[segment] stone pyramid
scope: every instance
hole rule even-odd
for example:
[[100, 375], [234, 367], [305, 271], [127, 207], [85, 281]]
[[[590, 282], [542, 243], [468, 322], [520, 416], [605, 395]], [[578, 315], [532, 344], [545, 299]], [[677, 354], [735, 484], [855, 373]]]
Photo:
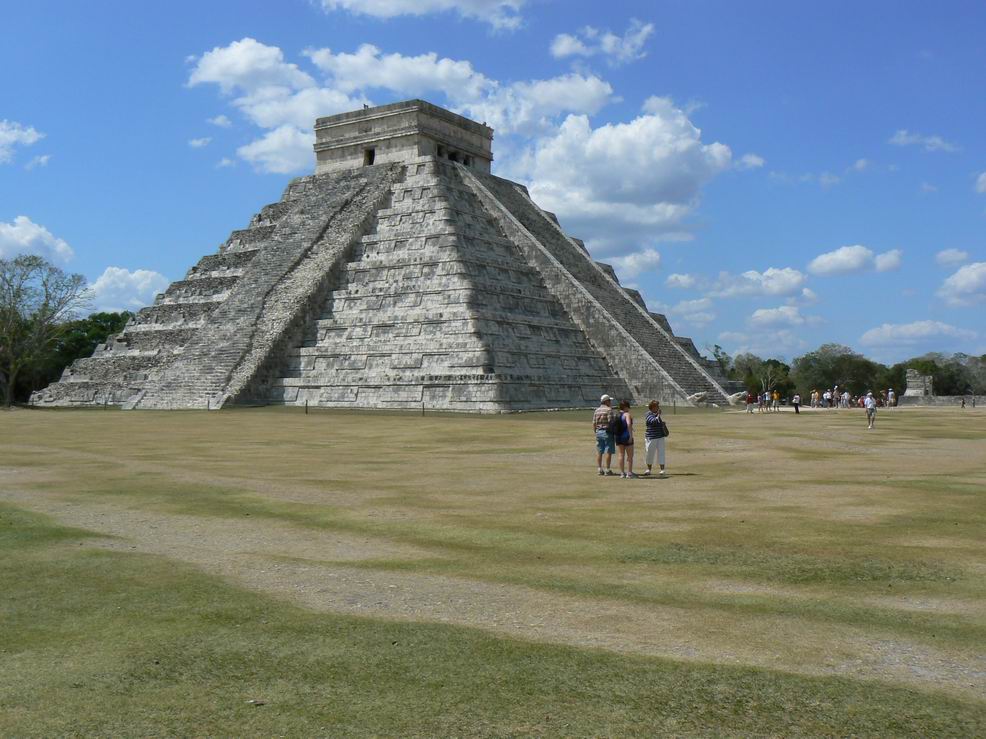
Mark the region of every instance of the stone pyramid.
[[319, 119], [316, 123], [316, 174], [292, 180], [279, 202], [263, 208], [244, 230], [234, 231], [217, 253], [206, 256], [89, 358], [76, 361], [58, 381], [31, 398], [39, 406], [119, 406], [129, 409], [218, 409], [231, 404], [279, 404], [339, 407], [435, 409], [488, 412], [594, 406], [602, 393], [643, 401], [727, 403], [724, 382], [688, 339], [674, 336], [664, 316], [648, 312], [638, 292], [621, 288], [611, 267], [594, 262], [581, 242], [564, 234], [553, 214], [540, 210], [521, 185], [490, 175], [492, 129], [425, 102], [414, 100]]

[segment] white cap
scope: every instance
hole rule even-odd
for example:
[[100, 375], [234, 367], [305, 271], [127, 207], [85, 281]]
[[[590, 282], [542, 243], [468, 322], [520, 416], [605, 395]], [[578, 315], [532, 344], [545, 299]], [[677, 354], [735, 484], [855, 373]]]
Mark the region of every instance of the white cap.
[[612, 400], [612, 397], [607, 394], [605, 394], [601, 396], [600, 400], [601, 404]]

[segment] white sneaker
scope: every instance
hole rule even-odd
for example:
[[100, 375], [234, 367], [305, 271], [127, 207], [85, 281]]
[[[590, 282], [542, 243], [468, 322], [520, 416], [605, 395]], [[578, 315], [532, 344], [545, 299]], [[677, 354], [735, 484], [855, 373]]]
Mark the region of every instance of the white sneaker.
[[605, 472], [605, 475], [608, 476], [613, 476], [614, 474], [612, 470], [611, 469], [607, 469]]
[[666, 476], [666, 470], [662, 469], [661, 471], [660, 469], [659, 475], [663, 477], [664, 476]]
[[625, 479], [628, 477], [626, 473], [624, 472], [623, 471], [620, 475], [621, 479]]
[[650, 476], [651, 474], [651, 470], [648, 469], [642, 473], [642, 476]]
[[603, 469], [599, 467], [597, 475], [598, 474], [600, 476], [604, 476], [605, 474]]
[[627, 474], [627, 478], [630, 479], [637, 479], [638, 477], [639, 476], [635, 473], [631, 472]]

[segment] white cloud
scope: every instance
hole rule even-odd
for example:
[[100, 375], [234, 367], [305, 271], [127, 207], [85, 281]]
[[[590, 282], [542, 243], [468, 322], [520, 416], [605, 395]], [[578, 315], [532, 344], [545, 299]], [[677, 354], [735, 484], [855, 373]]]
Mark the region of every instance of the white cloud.
[[826, 189], [835, 185], [841, 181], [840, 177], [829, 172], [822, 172], [818, 178], [819, 184]]
[[695, 276], [688, 274], [682, 274], [676, 273], [668, 276], [665, 282], [667, 286], [673, 288], [689, 289], [694, 288], [698, 281]]
[[488, 23], [496, 30], [512, 30], [520, 27], [522, 20], [520, 12], [526, 0], [321, 0], [322, 7], [327, 11], [343, 10], [358, 14], [384, 19], [405, 15], [420, 16], [435, 13], [454, 12], [464, 18], [473, 19]]
[[938, 252], [935, 257], [936, 262], [942, 266], [951, 266], [963, 263], [969, 258], [969, 253], [965, 251], [953, 248], [949, 248]]
[[860, 158], [853, 163], [850, 168], [853, 171], [858, 172], [862, 172], [868, 169], [870, 165], [870, 161], [864, 158]]
[[646, 56], [643, 46], [654, 31], [654, 24], [645, 23], [633, 18], [626, 32], [621, 36], [588, 25], [575, 35], [567, 34], [560, 34], [556, 36], [550, 47], [551, 54], [556, 58], [563, 58], [573, 56], [588, 57], [598, 55], [604, 56], [610, 64], [617, 65], [640, 59]]
[[238, 148], [237, 153], [241, 158], [250, 163], [260, 172], [287, 174], [296, 172], [311, 166], [313, 155], [314, 134], [303, 131], [289, 125], [284, 125], [269, 132], [261, 138]]
[[902, 261], [902, 251], [898, 249], [893, 249], [875, 256], [874, 260], [874, 264], [876, 271], [881, 272], [894, 271], [900, 268]]
[[655, 249], [646, 249], [641, 251], [618, 257], [612, 258], [611, 262], [621, 278], [631, 278], [645, 271], [652, 271], [659, 267], [661, 260], [660, 254]]
[[938, 187], [930, 183], [926, 182], [922, 182], [920, 188], [923, 193], [933, 193], [938, 191]]
[[749, 320], [750, 324], [757, 328], [784, 326], [802, 326], [808, 321], [800, 312], [799, 307], [788, 305], [773, 308], [762, 308], [754, 311]]
[[749, 352], [762, 357], [779, 358], [807, 348], [808, 344], [799, 332], [787, 328], [770, 327], [769, 329], [755, 330], [750, 333], [733, 331], [719, 333], [718, 338], [732, 355]]
[[950, 306], [969, 306], [986, 302], [986, 262], [975, 262], [961, 267], [953, 274], [944, 281], [938, 293]]
[[25, 170], [32, 170], [36, 168], [42, 168], [47, 166], [51, 158], [51, 154], [46, 154], [44, 155], [38, 155], [32, 158], [24, 167]]
[[207, 122], [218, 127], [224, 128], [228, 128], [232, 126], [232, 122], [225, 114], [221, 114], [211, 118], [207, 119]]
[[978, 176], [976, 180], [975, 187], [975, 191], [979, 193], [986, 193], [986, 172], [981, 172]]
[[118, 312], [126, 310], [135, 311], [152, 303], [156, 294], [163, 291], [169, 285], [169, 280], [156, 271], [141, 269], [130, 271], [124, 268], [111, 266], [106, 268], [102, 274], [91, 286], [94, 307], [95, 311]]
[[227, 157], [223, 157], [216, 165], [217, 168], [226, 168], [235, 166], [235, 161]]
[[663, 234], [679, 232], [681, 220], [697, 206], [701, 187], [732, 164], [730, 148], [720, 143], [702, 144], [701, 131], [692, 124], [683, 111], [666, 98], [650, 98], [645, 107], [646, 112], [627, 123], [610, 123], [593, 129], [587, 116], [569, 115], [556, 132], [537, 140], [525, 163], [532, 198], [565, 220], [567, 230], [585, 236], [594, 249], [616, 253], [639, 249], [640, 239], [657, 240]]
[[959, 150], [956, 145], [945, 140], [941, 137], [937, 135], [932, 135], [928, 136], [911, 132], [905, 129], [900, 129], [890, 138], [888, 143], [899, 146], [921, 146], [927, 151], [931, 152], [936, 151], [953, 152]]
[[741, 156], [735, 165], [736, 169], [743, 170], [748, 170], [762, 168], [765, 163], [765, 159], [757, 154], [752, 153], [748, 153]]
[[72, 259], [74, 252], [67, 242], [55, 236], [45, 227], [32, 221], [26, 216], [18, 216], [10, 223], [0, 222], [0, 258], [8, 259], [23, 254], [36, 254], [49, 260], [63, 263]]
[[44, 138], [45, 134], [38, 131], [34, 128], [17, 122], [4, 119], [0, 121], [0, 164], [12, 162], [15, 146], [29, 146]]
[[[246, 38], [189, 59], [192, 64], [188, 85], [215, 84], [251, 122], [263, 129], [295, 128], [293, 136], [269, 134], [240, 149], [249, 153], [260, 149], [268, 154], [263, 160], [253, 159], [260, 171], [286, 172], [284, 162], [296, 162], [297, 170], [310, 168], [314, 159], [310, 152], [307, 160], [298, 159], [296, 145], [303, 131], [309, 131], [316, 117], [354, 110], [369, 102], [368, 90], [386, 90], [402, 97], [424, 97], [439, 93], [445, 96], [447, 106], [477, 120], [487, 121], [500, 135], [516, 132], [531, 134], [554, 130], [559, 116], [570, 113], [594, 114], [613, 98], [612, 86], [597, 76], [572, 73], [549, 79], [521, 81], [503, 84], [476, 71], [469, 62], [438, 57], [434, 52], [411, 56], [383, 53], [379, 48], [365, 43], [352, 53], [336, 53], [329, 49], [309, 49], [304, 53], [325, 77], [321, 84], [294, 63], [286, 62], [280, 49]], [[277, 153], [272, 147], [279, 140], [289, 148]], [[263, 161], [277, 161], [277, 169], [269, 169]]]
[[703, 326], [715, 320], [716, 316], [713, 310], [713, 302], [708, 298], [701, 298], [699, 299], [682, 301], [676, 304], [667, 311], [668, 315], [689, 324], [696, 326]]
[[196, 63], [187, 83], [191, 86], [206, 83], [217, 83], [224, 94], [231, 94], [239, 89], [250, 93], [271, 88], [303, 89], [314, 85], [314, 80], [294, 64], [284, 62], [283, 52], [279, 48], [262, 44], [249, 36], [224, 47], [216, 47], [199, 57], [190, 59]]
[[789, 298], [789, 303], [793, 305], [799, 304], [804, 305], [811, 305], [818, 302], [818, 296], [814, 291], [809, 288], [805, 287], [801, 291], [799, 296]]
[[377, 88], [398, 91], [411, 96], [420, 96], [432, 91], [440, 91], [455, 99], [475, 100], [490, 92], [496, 84], [472, 68], [471, 62], [440, 58], [433, 52], [408, 57], [398, 53], [383, 54], [379, 48], [370, 44], [363, 44], [353, 53], [334, 53], [328, 48], [306, 51], [307, 55], [318, 68], [335, 78], [335, 88], [348, 93], [370, 88]]
[[805, 275], [798, 270], [787, 267], [778, 269], [771, 267], [762, 272], [751, 270], [735, 276], [727, 272], [720, 272], [717, 279], [710, 290], [710, 294], [716, 297], [730, 297], [762, 295], [767, 296], [789, 295], [800, 290], [806, 281]]
[[885, 323], [864, 333], [860, 339], [860, 343], [866, 346], [881, 347], [909, 347], [932, 344], [932, 348], [941, 349], [958, 341], [975, 339], [975, 332], [959, 328], [939, 321], [924, 320], [905, 324], [895, 324]]
[[843, 246], [837, 249], [815, 257], [808, 266], [808, 271], [816, 275], [845, 275], [874, 269], [878, 272], [887, 272], [900, 268], [903, 252], [899, 249], [892, 249], [881, 254], [874, 254], [872, 250], [857, 244], [853, 246]]
[[208, 145], [212, 141], [211, 137], [203, 137], [201, 138], [196, 138], [188, 140], [188, 145], [192, 148], [202, 148]]

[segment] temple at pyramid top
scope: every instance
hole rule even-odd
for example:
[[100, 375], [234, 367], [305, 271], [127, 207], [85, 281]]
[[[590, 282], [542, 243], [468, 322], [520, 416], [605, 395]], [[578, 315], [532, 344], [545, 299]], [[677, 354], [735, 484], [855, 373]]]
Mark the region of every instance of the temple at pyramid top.
[[315, 124], [316, 175], [378, 164], [404, 163], [428, 156], [459, 163], [480, 172], [489, 173], [491, 165], [493, 129], [430, 103], [416, 99], [318, 118]]

